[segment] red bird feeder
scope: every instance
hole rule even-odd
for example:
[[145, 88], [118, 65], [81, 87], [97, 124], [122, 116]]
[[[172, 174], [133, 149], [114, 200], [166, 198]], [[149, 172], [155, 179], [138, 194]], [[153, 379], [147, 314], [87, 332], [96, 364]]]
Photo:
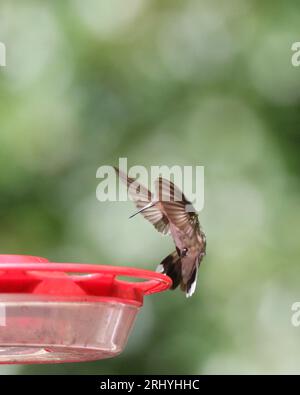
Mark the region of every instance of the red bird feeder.
[[[171, 278], [151, 271], [132, 268], [70, 263], [53, 263], [43, 258], [29, 256], [7, 255], [0, 255], [0, 363], [48, 363], [79, 362], [114, 357], [123, 351], [137, 314], [143, 303], [143, 296], [166, 290], [171, 286]], [[120, 276], [147, 280], [140, 282], [134, 282], [117, 279]]]

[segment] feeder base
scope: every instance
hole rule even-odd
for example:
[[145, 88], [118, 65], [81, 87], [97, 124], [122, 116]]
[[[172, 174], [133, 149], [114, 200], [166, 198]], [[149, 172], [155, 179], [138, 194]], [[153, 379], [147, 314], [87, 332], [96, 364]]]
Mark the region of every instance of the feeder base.
[[28, 364], [37, 363], [35, 364], [51, 363], [80, 362], [97, 360], [109, 358], [116, 356], [122, 351], [117, 352], [93, 350], [79, 349], [81, 348], [75, 349], [71, 347], [46, 347], [44, 348], [40, 347], [8, 346], [2, 347], [0, 344], [0, 364]]

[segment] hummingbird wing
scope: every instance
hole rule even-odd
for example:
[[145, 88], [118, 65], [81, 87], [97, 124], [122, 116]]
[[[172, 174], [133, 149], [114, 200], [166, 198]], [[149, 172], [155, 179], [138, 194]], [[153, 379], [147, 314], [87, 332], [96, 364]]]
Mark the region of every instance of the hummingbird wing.
[[[180, 266], [174, 252], [162, 262], [164, 269], [163, 273], [174, 275], [174, 273], [178, 276], [177, 268], [180, 267], [180, 277], [175, 277], [177, 286], [179, 281], [181, 290], [185, 292], [187, 297], [192, 296], [196, 289], [199, 266], [202, 258], [205, 253], [205, 247], [206, 243], [204, 233], [201, 231], [197, 215], [190, 201], [188, 201], [180, 189], [174, 185], [171, 181], [159, 177], [156, 181], [155, 187], [160, 203], [165, 214], [168, 218], [171, 225], [172, 234], [177, 250], [177, 255], [180, 261]], [[181, 252], [177, 246], [178, 239], [189, 245], [189, 254], [179, 256]], [[173, 269], [170, 268], [171, 262], [173, 263]], [[199, 242], [201, 250], [199, 250]]]
[[162, 206], [170, 222], [190, 237], [193, 237], [200, 227], [196, 219], [195, 209], [193, 207], [191, 202], [187, 200], [182, 191], [177, 187], [170, 181], [161, 177], [156, 180], [155, 186], [157, 195]]
[[115, 170], [121, 180], [126, 184], [128, 189], [128, 193], [138, 209], [144, 217], [146, 219], [153, 224], [156, 229], [161, 233], [168, 234], [170, 229], [169, 224], [168, 218], [163, 214], [157, 201], [154, 200], [154, 196], [148, 189], [138, 182], [133, 178], [128, 177], [127, 174], [121, 171], [115, 167]]

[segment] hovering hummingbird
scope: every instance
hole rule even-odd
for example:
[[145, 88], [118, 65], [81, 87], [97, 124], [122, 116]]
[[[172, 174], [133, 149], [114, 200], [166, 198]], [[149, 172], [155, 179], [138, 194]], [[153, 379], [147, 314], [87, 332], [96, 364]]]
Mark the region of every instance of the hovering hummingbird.
[[201, 229], [198, 217], [191, 203], [186, 199], [184, 195], [172, 182], [160, 177], [155, 182], [156, 195], [154, 196], [149, 190], [139, 183], [117, 168], [114, 169], [124, 183], [128, 186], [128, 193], [139, 210], [129, 218], [131, 218], [140, 212], [148, 221], [150, 221], [159, 232], [166, 235], [171, 234], [175, 244], [176, 250], [166, 257], [158, 266], [156, 271], [166, 274], [172, 279], [173, 283], [171, 289], [175, 289], [180, 285], [181, 290], [185, 292], [187, 297], [191, 297], [196, 288], [198, 269], [202, 260], [206, 253], [206, 238], [204, 233]]

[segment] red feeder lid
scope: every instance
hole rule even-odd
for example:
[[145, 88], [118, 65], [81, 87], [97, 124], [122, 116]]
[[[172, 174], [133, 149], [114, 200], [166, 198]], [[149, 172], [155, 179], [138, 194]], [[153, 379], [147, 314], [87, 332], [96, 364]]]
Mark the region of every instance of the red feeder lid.
[[[58, 296], [81, 298], [88, 296], [122, 299], [128, 303], [137, 303], [142, 304], [144, 295], [148, 295], [166, 290], [171, 287], [172, 281], [168, 276], [148, 270], [138, 269], [129, 267], [85, 264], [73, 263], [58, 263], [50, 262], [44, 258], [32, 256], [16, 255], [0, 255], [0, 294], [6, 293], [15, 293]], [[129, 277], [135, 279], [147, 280], [141, 282], [127, 281], [117, 277]]]

